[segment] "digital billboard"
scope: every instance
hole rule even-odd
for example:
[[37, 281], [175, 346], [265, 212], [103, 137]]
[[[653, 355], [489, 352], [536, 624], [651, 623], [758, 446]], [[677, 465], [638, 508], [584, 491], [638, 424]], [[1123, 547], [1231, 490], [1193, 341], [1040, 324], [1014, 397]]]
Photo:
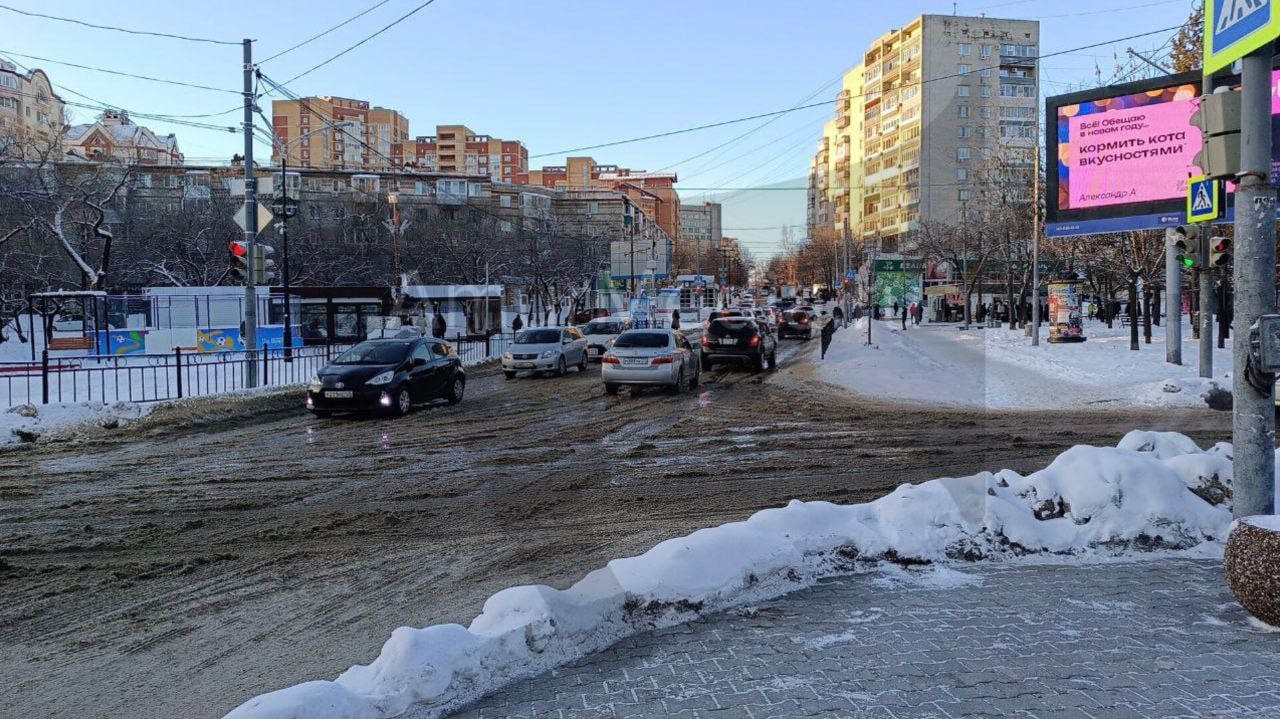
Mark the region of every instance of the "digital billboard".
[[[1193, 72], [1047, 98], [1046, 103], [1047, 206], [1046, 231], [1050, 237], [1157, 228], [1185, 224], [1187, 179], [1203, 174], [1193, 161], [1202, 144], [1200, 131], [1189, 123], [1198, 105], [1202, 77]], [[1280, 73], [1272, 73], [1272, 138], [1280, 141]], [[1224, 78], [1220, 86], [1238, 87], [1238, 78]], [[1272, 159], [1273, 175], [1280, 169], [1280, 160]], [[1280, 142], [1272, 146], [1280, 152]]]

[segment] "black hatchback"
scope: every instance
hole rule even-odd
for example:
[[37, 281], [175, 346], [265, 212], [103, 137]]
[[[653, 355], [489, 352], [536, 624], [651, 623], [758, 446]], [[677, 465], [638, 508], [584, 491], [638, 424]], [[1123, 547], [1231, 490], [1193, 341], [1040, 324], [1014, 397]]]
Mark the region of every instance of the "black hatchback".
[[711, 320], [701, 339], [701, 355], [702, 369], [709, 372], [715, 363], [729, 361], [750, 363], [757, 372], [767, 367], [772, 370], [776, 368], [777, 341], [767, 325], [746, 317], [727, 317]]
[[319, 370], [307, 389], [306, 408], [317, 416], [327, 416], [334, 412], [388, 411], [402, 415], [409, 413], [415, 405], [435, 399], [456, 403], [462, 400], [466, 379], [461, 360], [445, 342], [430, 338], [368, 340], [353, 347]]

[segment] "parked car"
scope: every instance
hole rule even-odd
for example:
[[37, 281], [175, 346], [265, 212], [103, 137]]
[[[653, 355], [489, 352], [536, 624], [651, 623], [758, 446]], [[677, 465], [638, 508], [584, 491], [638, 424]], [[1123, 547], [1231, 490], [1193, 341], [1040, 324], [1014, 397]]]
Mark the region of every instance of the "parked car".
[[800, 308], [796, 308], [783, 311], [778, 327], [778, 337], [784, 339], [790, 337], [795, 337], [807, 340], [812, 338], [816, 322], [815, 316], [811, 311]]
[[554, 372], [558, 375], [564, 375], [570, 365], [575, 366], [581, 371], [585, 371], [587, 364], [586, 340], [581, 331], [573, 327], [547, 327], [527, 329], [519, 333], [501, 359], [504, 374], [507, 379], [513, 379], [519, 371], [530, 370], [536, 372]]
[[761, 371], [767, 365], [770, 370], [777, 368], [777, 340], [768, 326], [752, 318], [730, 317], [711, 321], [701, 340], [702, 350], [702, 367], [704, 371], [712, 369], [715, 363], [729, 361], [750, 363], [756, 371]]
[[402, 415], [407, 414], [417, 405], [435, 399], [444, 399], [451, 403], [461, 402], [465, 388], [466, 378], [461, 360], [445, 342], [432, 338], [371, 340], [359, 343], [320, 369], [307, 388], [306, 407], [317, 416], [327, 416], [335, 412], [389, 411]]
[[602, 376], [607, 394], [617, 394], [623, 385], [630, 386], [637, 395], [643, 386], [656, 385], [665, 387], [674, 394], [700, 384], [700, 353], [680, 331], [667, 329], [632, 329], [624, 332], [615, 340], [611, 349], [602, 357]]
[[589, 359], [600, 359], [608, 350], [618, 336], [632, 326], [630, 318], [608, 317], [591, 320], [580, 328], [586, 340]]

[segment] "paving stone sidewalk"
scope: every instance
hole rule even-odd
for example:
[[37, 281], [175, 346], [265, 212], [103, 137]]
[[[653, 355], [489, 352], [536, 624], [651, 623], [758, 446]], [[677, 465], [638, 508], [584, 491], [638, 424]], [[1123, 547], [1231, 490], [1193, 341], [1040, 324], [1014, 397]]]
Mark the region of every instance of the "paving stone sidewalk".
[[891, 719], [999, 716], [1094, 719], [1234, 717], [1280, 717], [1280, 636], [1252, 626], [1223, 583], [1220, 562], [1204, 560], [1155, 560], [1146, 562], [1081, 566], [970, 566], [922, 574], [899, 571], [833, 579], [760, 606], [703, 618], [693, 623], [630, 637], [606, 651], [537, 678], [514, 684], [453, 716], [468, 719], [535, 717], [585, 718], [668, 717], [683, 719], [798, 717], [808, 716]]

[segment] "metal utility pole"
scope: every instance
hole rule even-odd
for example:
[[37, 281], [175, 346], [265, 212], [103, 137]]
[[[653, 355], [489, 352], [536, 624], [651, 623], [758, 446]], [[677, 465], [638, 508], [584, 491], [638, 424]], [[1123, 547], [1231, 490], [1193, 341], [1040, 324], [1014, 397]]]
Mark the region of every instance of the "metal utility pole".
[[[1213, 306], [1212, 275], [1208, 272], [1209, 258], [1209, 247], [1210, 227], [1202, 226], [1200, 232], [1199, 255], [1197, 259], [1195, 273], [1198, 280], [1199, 330], [1199, 377], [1210, 379], [1213, 375]], [[1202, 79], [1202, 93], [1208, 95], [1214, 91], [1212, 77], [1207, 76]], [[1238, 193], [1236, 203], [1240, 205]]]
[[243, 311], [243, 337], [247, 360], [244, 364], [244, 386], [250, 388], [258, 386], [258, 364], [255, 360], [257, 347], [257, 324], [256, 289], [254, 283], [255, 258], [258, 250], [255, 245], [258, 230], [257, 215], [257, 185], [253, 157], [254, 67], [252, 57], [252, 39], [243, 39], [243, 108], [245, 202], [244, 207], [244, 234], [249, 272], [246, 272], [245, 299]]
[[1177, 250], [1175, 243], [1180, 235], [1170, 230], [1166, 235], [1166, 362], [1176, 365], [1182, 365], [1181, 346], [1181, 269], [1177, 259]]
[[401, 297], [401, 274], [400, 241], [401, 223], [398, 197], [396, 193], [388, 193], [388, 200], [391, 210], [391, 228], [392, 280], [392, 296], [394, 304], [399, 304]]
[[[1235, 198], [1234, 322], [1237, 331], [1232, 334], [1233, 364], [1233, 512], [1235, 517], [1274, 514], [1275, 417], [1273, 376], [1267, 375], [1259, 388], [1250, 382], [1250, 330], [1262, 315], [1273, 311], [1275, 300], [1276, 191], [1269, 180], [1272, 149], [1271, 122], [1271, 66], [1273, 43], [1269, 43], [1243, 58], [1241, 110], [1240, 173]], [[1203, 332], [1202, 343], [1212, 343], [1212, 332]], [[1201, 244], [1208, 252], [1208, 241]]]
[[[1034, 161], [1032, 255], [1032, 289], [1031, 346], [1038, 346], [1040, 342], [1040, 286], [1039, 263], [1039, 243], [1041, 219], [1040, 204], [1041, 187], [1040, 175], [1041, 171], [1039, 145], [1037, 141], [1033, 143]], [[1039, 108], [1036, 108], [1035, 135], [1038, 139], [1040, 133]], [[969, 303], [966, 297], [966, 308]]]
[[281, 186], [279, 191], [281, 199], [280, 205], [281, 215], [279, 222], [279, 230], [281, 238], [282, 260], [282, 281], [284, 300], [283, 358], [286, 363], [292, 363], [293, 359], [292, 344], [292, 321], [289, 270], [289, 259], [287, 225], [289, 217], [287, 179], [288, 146], [281, 148]]

